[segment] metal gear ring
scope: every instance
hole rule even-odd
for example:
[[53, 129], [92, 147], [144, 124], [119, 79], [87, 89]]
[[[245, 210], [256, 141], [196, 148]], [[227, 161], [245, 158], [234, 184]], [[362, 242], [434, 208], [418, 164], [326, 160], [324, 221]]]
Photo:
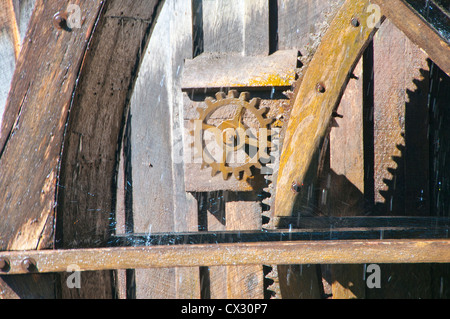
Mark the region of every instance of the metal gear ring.
[[[205, 99], [206, 108], [198, 107], [197, 111], [199, 115], [198, 119], [194, 121], [195, 130], [191, 133], [195, 138], [193, 145], [202, 156], [202, 168], [209, 166], [212, 170], [211, 175], [213, 177], [221, 172], [224, 180], [228, 180], [230, 175], [234, 175], [237, 180], [246, 179], [252, 177], [251, 167], [262, 169], [262, 163], [269, 163], [270, 157], [267, 150], [271, 147], [270, 137], [271, 133], [268, 127], [273, 121], [264, 116], [269, 108], [259, 108], [260, 99], [256, 98], [249, 101], [249, 92], [244, 92], [239, 95], [237, 91], [232, 90], [227, 94], [220, 92], [215, 95], [216, 99], [209, 97]], [[218, 109], [233, 106], [234, 112], [232, 118], [223, 121], [215, 125], [208, 123], [212, 116]], [[258, 132], [253, 132], [249, 126], [243, 122], [245, 112], [249, 112], [257, 121], [259, 128]], [[210, 143], [206, 143], [205, 137], [208, 138], [208, 134], [210, 138]], [[213, 143], [216, 151], [215, 155], [211, 147]]]

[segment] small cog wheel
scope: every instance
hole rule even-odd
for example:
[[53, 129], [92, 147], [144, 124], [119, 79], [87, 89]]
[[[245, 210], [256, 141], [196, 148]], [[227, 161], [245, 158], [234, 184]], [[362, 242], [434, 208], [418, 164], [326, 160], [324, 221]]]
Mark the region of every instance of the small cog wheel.
[[[198, 107], [197, 111], [199, 115], [198, 119], [194, 120], [194, 130], [190, 133], [195, 137], [192, 145], [202, 157], [202, 168], [211, 167], [211, 176], [213, 177], [221, 172], [224, 180], [228, 180], [231, 174], [238, 180], [252, 178], [252, 166], [261, 170], [262, 164], [270, 162], [269, 150], [271, 146], [270, 138], [271, 134], [269, 127], [273, 120], [265, 117], [269, 108], [259, 108], [260, 98], [249, 99], [250, 93], [244, 92], [239, 95], [237, 91], [231, 90], [227, 95], [223, 92], [216, 93], [215, 98], [209, 97], [205, 99], [206, 108]], [[231, 115], [230, 118], [224, 119], [213, 116], [218, 110], [224, 108], [228, 111], [224, 113]], [[247, 124], [243, 117], [245, 113], [247, 118], [252, 118], [252, 125]]]

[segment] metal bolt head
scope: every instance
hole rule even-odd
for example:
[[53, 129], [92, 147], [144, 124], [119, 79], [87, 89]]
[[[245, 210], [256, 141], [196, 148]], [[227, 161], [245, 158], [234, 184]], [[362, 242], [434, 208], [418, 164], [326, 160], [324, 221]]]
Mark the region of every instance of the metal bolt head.
[[359, 19], [355, 17], [353, 19], [352, 17], [351, 23], [353, 27], [359, 27], [360, 25]]
[[23, 270], [29, 272], [33, 272], [37, 271], [36, 261], [32, 258], [27, 258], [23, 260], [21, 265]]
[[302, 185], [295, 181], [292, 183], [291, 190], [294, 194], [298, 194], [300, 192], [301, 188]]
[[67, 22], [68, 16], [66, 12], [57, 12], [53, 17], [53, 23], [54, 27], [60, 30], [66, 30], [68, 29], [68, 25]]
[[9, 271], [10, 267], [10, 263], [8, 259], [6, 258], [0, 258], [0, 272], [4, 272], [4, 273]]
[[317, 92], [321, 93], [325, 93], [326, 89], [323, 83], [321, 82], [319, 83], [317, 83], [316, 88]]

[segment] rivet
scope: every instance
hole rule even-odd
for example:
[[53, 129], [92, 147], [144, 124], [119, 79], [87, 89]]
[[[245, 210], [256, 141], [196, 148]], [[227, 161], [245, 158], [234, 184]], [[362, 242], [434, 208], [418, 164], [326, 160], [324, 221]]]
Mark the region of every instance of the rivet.
[[326, 89], [323, 83], [322, 84], [321, 82], [317, 84], [316, 87], [317, 92], [322, 93], [323, 93], [327, 90]]
[[23, 270], [31, 273], [37, 271], [36, 261], [32, 258], [27, 258], [23, 260], [21, 265]]
[[6, 258], [0, 258], [0, 272], [4, 272], [4, 273], [9, 271], [10, 269], [10, 263], [8, 259]]
[[60, 30], [68, 30], [68, 27], [67, 22], [68, 16], [66, 12], [57, 12], [53, 17], [53, 23], [54, 27]]
[[302, 185], [301, 185], [295, 181], [292, 183], [291, 190], [292, 192], [296, 194], [300, 192], [301, 188]]
[[360, 25], [359, 18], [358, 20], [355, 16], [353, 19], [352, 17], [351, 23], [353, 27], [359, 27]]

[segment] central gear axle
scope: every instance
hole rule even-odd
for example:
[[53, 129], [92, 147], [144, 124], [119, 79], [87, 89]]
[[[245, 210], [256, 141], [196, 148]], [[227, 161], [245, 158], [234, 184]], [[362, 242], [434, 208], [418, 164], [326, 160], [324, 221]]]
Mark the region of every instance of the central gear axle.
[[[215, 95], [216, 99], [209, 97], [205, 99], [206, 108], [199, 107], [197, 110], [199, 117], [194, 123], [195, 130], [190, 133], [196, 138], [192, 146], [197, 149], [197, 154], [202, 154], [202, 168], [209, 166], [212, 170], [211, 177], [221, 172], [225, 181], [232, 175], [238, 180], [252, 177], [251, 167], [262, 169], [262, 165], [270, 161], [269, 150], [271, 146], [271, 132], [269, 126], [273, 120], [264, 117], [269, 108], [259, 108], [260, 99], [256, 98], [249, 101], [249, 92], [244, 92], [239, 95], [237, 91], [231, 90], [227, 95], [223, 92], [219, 92]], [[210, 123], [213, 115], [218, 109], [233, 107], [233, 117], [215, 125]], [[244, 115], [247, 111], [255, 119], [259, 129], [251, 127], [244, 122]], [[213, 149], [210, 148], [213, 143]]]

